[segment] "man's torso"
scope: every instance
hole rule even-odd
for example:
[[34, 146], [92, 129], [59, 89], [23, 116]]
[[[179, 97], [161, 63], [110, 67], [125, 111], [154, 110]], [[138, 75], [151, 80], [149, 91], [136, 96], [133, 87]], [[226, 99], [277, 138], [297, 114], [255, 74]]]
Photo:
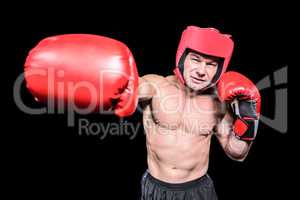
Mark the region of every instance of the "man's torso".
[[201, 177], [207, 172], [209, 157], [210, 142], [213, 132], [213, 130], [217, 123], [218, 115], [220, 109], [220, 105], [214, 94], [196, 95], [192, 96], [185, 93], [176, 82], [170, 78], [159, 85], [156, 95], [152, 99], [144, 108], [143, 117], [144, 127], [146, 132], [146, 136], [148, 156], [148, 165], [150, 174], [159, 179], [167, 182], [176, 183], [189, 181]]

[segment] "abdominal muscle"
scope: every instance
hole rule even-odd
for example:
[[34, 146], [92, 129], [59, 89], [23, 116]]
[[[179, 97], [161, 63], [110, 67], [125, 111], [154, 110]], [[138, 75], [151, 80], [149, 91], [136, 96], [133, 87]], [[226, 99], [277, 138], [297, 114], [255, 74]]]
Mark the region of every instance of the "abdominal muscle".
[[156, 126], [154, 128], [146, 130], [147, 149], [148, 155], [147, 154], [148, 168], [150, 174], [160, 180], [171, 183], [181, 183], [194, 180], [206, 174], [208, 167], [209, 157], [209, 153], [211, 134], [190, 134], [178, 129], [171, 130]]

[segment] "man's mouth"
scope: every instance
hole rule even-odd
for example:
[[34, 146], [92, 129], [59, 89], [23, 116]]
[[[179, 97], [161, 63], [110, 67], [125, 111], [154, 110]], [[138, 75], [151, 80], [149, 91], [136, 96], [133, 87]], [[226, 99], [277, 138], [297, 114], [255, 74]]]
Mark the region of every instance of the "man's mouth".
[[207, 80], [196, 77], [191, 76], [193, 82], [198, 84], [201, 83], [205, 82]]

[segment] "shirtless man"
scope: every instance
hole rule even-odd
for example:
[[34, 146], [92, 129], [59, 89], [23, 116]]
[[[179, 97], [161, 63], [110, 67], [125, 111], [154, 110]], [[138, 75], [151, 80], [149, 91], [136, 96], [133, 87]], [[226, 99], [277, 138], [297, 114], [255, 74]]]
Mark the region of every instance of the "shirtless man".
[[[225, 152], [230, 158], [240, 161], [244, 160], [250, 148], [255, 133], [253, 131], [251, 138], [236, 137], [237, 133], [233, 133], [234, 114], [220, 102], [213, 87], [219, 77], [216, 77], [219, 69], [219, 75], [220, 77], [220, 69], [227, 67], [222, 65], [222, 63], [228, 62], [224, 54], [225, 61], [215, 55], [207, 55], [202, 46], [193, 47], [190, 42], [198, 43], [194, 40], [200, 40], [211, 39], [204, 33], [212, 30], [199, 29], [195, 27], [189, 27], [184, 33], [181, 39], [180, 48], [186, 48], [179, 59], [177, 57], [178, 67], [175, 71], [178, 76], [169, 76], [165, 77], [153, 74], [147, 75], [140, 78], [139, 99], [143, 108], [143, 120], [146, 133], [148, 170], [144, 175], [142, 181], [142, 200], [171, 199], [217, 199], [212, 181], [206, 173], [208, 169], [210, 143], [212, 135], [216, 135]], [[257, 104], [259, 96], [258, 91], [254, 89], [255, 97], [251, 99], [250, 95], [242, 90], [235, 94], [247, 96], [247, 100], [255, 100]], [[225, 36], [222, 44], [215, 43], [214, 45], [223, 45], [231, 55], [230, 39]], [[231, 77], [221, 80], [223, 87], [218, 87], [219, 90], [227, 89], [231, 91], [227, 84], [224, 88], [224, 81], [235, 82], [234, 77], [227, 74]], [[234, 100], [233, 96], [225, 100]], [[259, 113], [254, 112], [254, 118]], [[244, 86], [248, 84], [244, 84], [238, 86]], [[176, 56], [180, 56], [179, 52]]]
[[244, 160], [256, 135], [260, 111], [260, 96], [258, 90], [252, 82], [241, 74], [234, 72], [225, 72], [233, 51], [233, 43], [229, 35], [221, 34], [217, 29], [189, 26], [183, 33], [177, 50], [175, 75], [166, 77], [150, 74], [139, 78], [133, 57], [127, 46], [120, 42], [113, 39], [101, 36], [84, 34], [75, 34], [56, 36], [44, 39], [28, 55], [25, 65], [25, 77], [28, 89], [41, 102], [46, 102], [53, 99], [59, 101], [56, 105], [61, 105], [62, 101], [69, 103], [68, 109], [76, 105], [76, 111], [80, 110], [78, 106], [84, 108], [84, 113], [101, 108], [100, 112], [108, 110], [121, 117], [130, 115], [134, 112], [139, 101], [143, 109], [143, 120], [146, 133], [148, 169], [142, 179], [142, 200], [196, 200], [217, 199], [212, 181], [207, 174], [211, 136], [216, 135], [226, 154], [233, 159], [240, 161]]

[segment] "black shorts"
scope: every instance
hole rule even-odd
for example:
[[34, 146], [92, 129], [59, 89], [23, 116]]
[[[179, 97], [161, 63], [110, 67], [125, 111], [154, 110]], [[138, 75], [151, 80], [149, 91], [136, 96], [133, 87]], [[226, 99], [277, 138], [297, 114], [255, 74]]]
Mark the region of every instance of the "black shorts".
[[141, 200], [217, 200], [217, 196], [214, 187], [213, 182], [207, 174], [195, 180], [183, 183], [175, 184], [164, 182], [157, 179], [150, 175], [147, 171], [143, 176], [141, 183], [142, 189], [142, 195]]

